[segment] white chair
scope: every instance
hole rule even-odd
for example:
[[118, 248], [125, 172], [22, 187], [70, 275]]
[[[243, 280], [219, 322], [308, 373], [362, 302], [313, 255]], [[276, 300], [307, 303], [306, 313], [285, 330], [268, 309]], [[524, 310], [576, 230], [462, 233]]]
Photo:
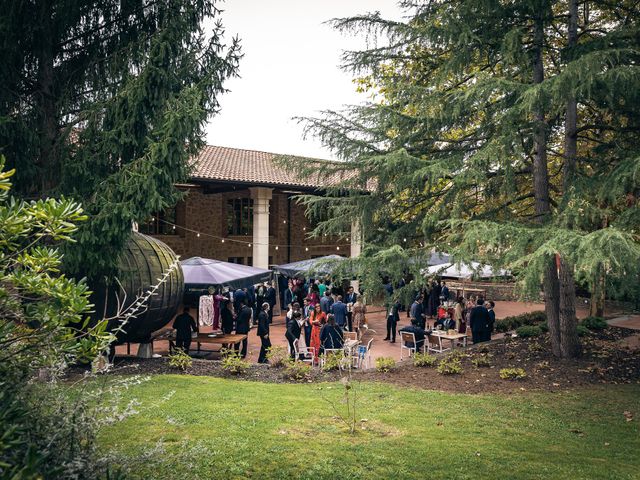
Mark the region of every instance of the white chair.
[[444, 348], [442, 344], [442, 339], [439, 335], [435, 334], [428, 334], [426, 341], [427, 348], [427, 352], [431, 351], [439, 353], [442, 353], [446, 351], [451, 350], [451, 348]]
[[[400, 336], [401, 356], [400, 360], [403, 360], [404, 351], [407, 350], [409, 351], [409, 359], [411, 355], [416, 353], [417, 349], [417, 345], [414, 333], [408, 332], [400, 331]], [[408, 343], [414, 346], [412, 347], [406, 346], [407, 342]]]
[[312, 347], [299, 347], [299, 339], [295, 339], [293, 343], [294, 347], [296, 361], [300, 361], [308, 363], [312, 366], [314, 365], [315, 355], [315, 349]]
[[373, 338], [371, 338], [366, 346], [360, 344], [352, 358], [355, 363], [355, 367], [361, 369], [364, 365], [367, 368], [371, 368], [371, 347], [373, 342]]
[[358, 333], [356, 332], [344, 332], [344, 340], [352, 340], [357, 341], [358, 339]]
[[343, 359], [345, 353], [343, 349], [327, 349], [325, 348], [322, 354], [319, 358], [320, 362], [320, 366], [321, 368], [325, 365], [327, 357], [327, 356], [332, 355], [338, 355], [340, 358], [340, 369], [343, 369], [344, 365]]

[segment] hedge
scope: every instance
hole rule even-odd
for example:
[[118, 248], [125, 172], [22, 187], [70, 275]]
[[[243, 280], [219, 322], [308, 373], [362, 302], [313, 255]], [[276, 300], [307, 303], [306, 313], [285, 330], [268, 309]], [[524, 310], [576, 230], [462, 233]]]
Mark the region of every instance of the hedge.
[[516, 329], [521, 326], [526, 325], [537, 325], [546, 322], [546, 315], [544, 311], [536, 311], [515, 316], [510, 316], [496, 321], [495, 327], [496, 331], [502, 333]]

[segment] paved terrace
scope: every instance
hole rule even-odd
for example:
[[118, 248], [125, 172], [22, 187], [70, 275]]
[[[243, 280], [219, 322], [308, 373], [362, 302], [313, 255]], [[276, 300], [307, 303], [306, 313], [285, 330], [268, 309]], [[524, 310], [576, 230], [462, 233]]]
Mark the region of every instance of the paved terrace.
[[[386, 320], [384, 316], [384, 310], [380, 307], [372, 306], [367, 316], [370, 328], [376, 331], [372, 348], [372, 359], [380, 357], [392, 357], [399, 361], [400, 357], [400, 345], [399, 340], [394, 344], [381, 340], [386, 336]], [[495, 310], [497, 319], [520, 314], [544, 309], [544, 303], [506, 302], [497, 302]], [[271, 340], [273, 345], [279, 345], [287, 348], [287, 343], [285, 337], [284, 315], [275, 318], [271, 327]], [[640, 329], [640, 315], [633, 316], [619, 316], [609, 321], [610, 325], [629, 328]], [[248, 359], [256, 363], [260, 348], [260, 342], [254, 328], [249, 334], [249, 352]], [[155, 341], [154, 346], [154, 352], [163, 356], [168, 354], [168, 341]], [[629, 347], [635, 347], [640, 346], [640, 336], [629, 337]], [[398, 328], [410, 324], [406, 312], [401, 312], [401, 319]], [[579, 307], [577, 311], [578, 318], [585, 318], [588, 314], [588, 309]], [[117, 348], [117, 355], [126, 355], [126, 344]], [[137, 344], [131, 344], [131, 353], [135, 354], [138, 348]], [[200, 331], [205, 332], [212, 330], [204, 326]], [[496, 334], [492, 338], [501, 338], [501, 334]], [[195, 343], [192, 343], [192, 351], [195, 347]], [[303, 342], [304, 335], [300, 338]]]

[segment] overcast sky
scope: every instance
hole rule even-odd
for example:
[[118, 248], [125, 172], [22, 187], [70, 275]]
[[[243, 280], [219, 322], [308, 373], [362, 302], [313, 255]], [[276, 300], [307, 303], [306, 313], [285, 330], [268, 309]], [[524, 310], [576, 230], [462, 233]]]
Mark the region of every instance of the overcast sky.
[[207, 143], [214, 145], [324, 158], [335, 158], [314, 139], [302, 140], [302, 127], [290, 118], [297, 116], [311, 116], [324, 109], [337, 109], [346, 104], [360, 103], [366, 99], [364, 95], [356, 93], [351, 74], [339, 69], [341, 51], [365, 47], [365, 39], [339, 33], [323, 22], [333, 18], [378, 11], [386, 18], [399, 18], [401, 14], [395, 0], [228, 0], [220, 5], [224, 10], [222, 17], [228, 39], [237, 34], [241, 39], [244, 56], [240, 64], [240, 78], [230, 80], [225, 84], [231, 91], [222, 97], [220, 114], [210, 120], [207, 130]]

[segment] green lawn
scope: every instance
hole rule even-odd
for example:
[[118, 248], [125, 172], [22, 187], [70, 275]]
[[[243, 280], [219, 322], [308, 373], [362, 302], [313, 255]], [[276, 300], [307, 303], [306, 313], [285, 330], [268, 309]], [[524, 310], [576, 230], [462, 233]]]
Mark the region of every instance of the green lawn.
[[[640, 418], [640, 386], [618, 386], [560, 394], [534, 394], [474, 396], [396, 388], [387, 385], [370, 383], [356, 386], [360, 405], [358, 415], [366, 429], [353, 436], [334, 418], [334, 413], [323, 397], [339, 402], [343, 390], [340, 384], [278, 385], [200, 377], [166, 375], [153, 377], [150, 381], [128, 391], [127, 396], [141, 401], [140, 413], [102, 432], [100, 442], [104, 449], [128, 458], [135, 466], [133, 471], [143, 479], [284, 478], [334, 479], [392, 479], [396, 478], [465, 479], [491, 478], [510, 479], [640, 479], [640, 431], [637, 418], [627, 423], [622, 412], [630, 411]], [[176, 391], [170, 399], [162, 400], [170, 391]]]

